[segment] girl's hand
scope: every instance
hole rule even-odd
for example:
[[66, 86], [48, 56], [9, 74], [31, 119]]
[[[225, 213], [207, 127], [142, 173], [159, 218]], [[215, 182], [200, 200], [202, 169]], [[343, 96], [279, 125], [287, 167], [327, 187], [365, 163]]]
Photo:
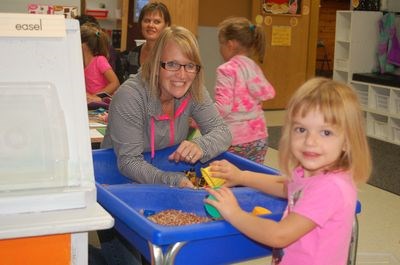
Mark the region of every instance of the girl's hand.
[[93, 95], [89, 93], [86, 93], [87, 101], [87, 103], [98, 102], [102, 102], [102, 99], [96, 95]]
[[211, 163], [210, 164], [210, 169], [209, 171], [212, 177], [214, 177], [221, 178], [226, 180], [224, 186], [230, 187], [240, 185], [242, 184], [242, 180], [243, 176], [242, 175], [243, 171], [238, 168], [234, 165], [226, 160], [218, 160], [220, 161], [215, 161]]
[[178, 147], [168, 158], [169, 160], [173, 160], [176, 162], [183, 161], [189, 163], [195, 163], [200, 159], [203, 157], [203, 152], [201, 148], [195, 143], [191, 141], [184, 140]]
[[231, 190], [229, 188], [225, 187], [220, 187], [222, 188], [214, 189], [206, 188], [206, 189], [210, 194], [214, 196], [216, 200], [208, 199], [204, 199], [204, 202], [209, 204], [215, 207], [219, 212], [225, 220], [229, 221], [233, 219], [242, 210], [239, 205], [235, 196]]

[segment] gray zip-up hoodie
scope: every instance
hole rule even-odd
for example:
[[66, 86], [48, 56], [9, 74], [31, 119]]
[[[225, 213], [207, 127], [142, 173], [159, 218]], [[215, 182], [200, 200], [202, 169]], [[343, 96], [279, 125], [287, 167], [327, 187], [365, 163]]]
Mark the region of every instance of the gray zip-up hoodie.
[[228, 127], [220, 116], [206, 89], [203, 87], [204, 99], [202, 103], [196, 103], [187, 95], [180, 99], [175, 99], [175, 118], [171, 119], [162, 113], [161, 101], [157, 98], [150, 96], [150, 91], [143, 81], [140, 73], [132, 76], [120, 86], [112, 100], [109, 111], [108, 124], [102, 148], [114, 148], [117, 158], [119, 171], [124, 175], [139, 183], [156, 183], [177, 186], [185, 176], [183, 172], [168, 172], [160, 170], [144, 160], [143, 152], [150, 152], [181, 143], [187, 137], [189, 130], [189, 116], [195, 120], [200, 130], [202, 136], [191, 140], [199, 145], [204, 154], [200, 161], [205, 162], [226, 151], [231, 144], [232, 137]]

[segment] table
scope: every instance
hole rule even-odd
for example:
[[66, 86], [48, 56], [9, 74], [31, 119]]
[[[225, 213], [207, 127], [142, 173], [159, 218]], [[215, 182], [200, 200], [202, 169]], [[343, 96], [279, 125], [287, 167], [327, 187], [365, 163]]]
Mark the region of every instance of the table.
[[[228, 264], [269, 255], [271, 254], [271, 249], [246, 237], [228, 223], [222, 220], [209, 223], [176, 227], [160, 226], [149, 221], [141, 214], [142, 210], [148, 209], [156, 212], [172, 208], [194, 213], [201, 215], [205, 215], [203, 200], [206, 195], [206, 190], [183, 189], [164, 185], [148, 184], [142, 184], [138, 185], [119, 173], [115, 154], [112, 149], [93, 150], [93, 159], [98, 202], [115, 218], [115, 228], [129, 243], [137, 248], [146, 259], [154, 265], [178, 264], [199, 264], [203, 265]], [[270, 209], [273, 213], [265, 217], [276, 221], [280, 219], [286, 207], [287, 201], [279, 198], [273, 197], [245, 187], [241, 187], [234, 190], [244, 210], [251, 211], [255, 205]], [[173, 146], [162, 150], [157, 151], [152, 163], [162, 170], [182, 171], [194, 168], [196, 172], [207, 165], [199, 162], [193, 165], [182, 162], [178, 163], [169, 161], [167, 157], [177, 146]], [[215, 158], [229, 160], [240, 168], [272, 174], [278, 174], [276, 170], [253, 162], [230, 153], [226, 152]], [[146, 160], [150, 159], [150, 153], [143, 153]], [[220, 253], [229, 253], [229, 255], [220, 255]]]

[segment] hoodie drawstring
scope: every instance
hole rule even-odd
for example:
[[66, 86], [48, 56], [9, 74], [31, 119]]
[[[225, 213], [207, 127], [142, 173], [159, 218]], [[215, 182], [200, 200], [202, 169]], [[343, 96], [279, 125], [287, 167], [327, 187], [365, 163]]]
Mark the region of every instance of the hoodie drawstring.
[[162, 121], [163, 120], [170, 120], [170, 145], [173, 145], [175, 136], [174, 129], [174, 120], [182, 114], [185, 110], [186, 109], [190, 99], [190, 97], [187, 97], [187, 98], [183, 100], [181, 104], [177, 109], [174, 115], [174, 119], [170, 119], [169, 115], [163, 114], [157, 117], [151, 117], [150, 124], [150, 133], [151, 159], [153, 160], [155, 156], [155, 119]]

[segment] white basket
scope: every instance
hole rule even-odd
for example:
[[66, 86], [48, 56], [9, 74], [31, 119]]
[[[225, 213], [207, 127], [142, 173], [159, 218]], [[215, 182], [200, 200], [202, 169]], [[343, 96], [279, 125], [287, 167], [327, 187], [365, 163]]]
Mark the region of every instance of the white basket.
[[358, 98], [359, 100], [361, 105], [365, 107], [369, 106], [368, 105], [368, 90], [364, 90], [356, 88], [355, 87], [356, 94], [357, 92]]
[[394, 102], [395, 106], [395, 110], [397, 114], [400, 114], [400, 98], [395, 98]]
[[389, 96], [388, 96], [381, 94], [375, 94], [376, 105], [376, 109], [379, 110], [386, 112], [388, 112], [389, 106]]
[[393, 125], [392, 130], [394, 142], [400, 143], [400, 127], [394, 126]]
[[388, 138], [388, 124], [386, 122], [382, 122], [382, 121], [375, 120], [374, 123], [374, 135], [379, 138], [386, 139]]

